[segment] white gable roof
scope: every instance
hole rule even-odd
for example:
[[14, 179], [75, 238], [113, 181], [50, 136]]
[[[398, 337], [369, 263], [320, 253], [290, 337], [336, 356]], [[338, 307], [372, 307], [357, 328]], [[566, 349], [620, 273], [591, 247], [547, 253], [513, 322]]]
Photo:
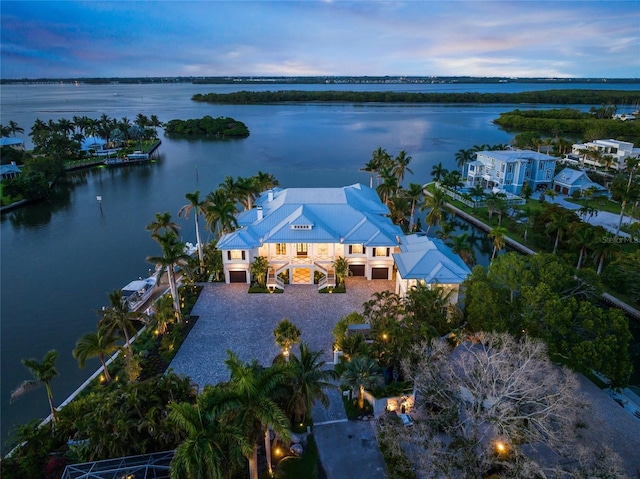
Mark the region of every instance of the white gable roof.
[[392, 223], [388, 216], [390, 210], [381, 202], [375, 190], [361, 184], [356, 184], [340, 188], [300, 188], [278, 189], [263, 193], [255, 202], [256, 206], [262, 207], [262, 219], [258, 219], [259, 215], [256, 208], [238, 215], [238, 224], [241, 228], [222, 237], [217, 246], [220, 250], [237, 249], [249, 249], [258, 247], [263, 243], [326, 243], [363, 244], [367, 246], [394, 246], [398, 244], [397, 238], [403, 234], [400, 228]]
[[404, 237], [400, 246], [401, 252], [392, 254], [399, 273], [402, 279], [417, 279], [426, 281], [427, 283], [456, 284], [462, 283], [471, 272], [469, 268], [458, 255], [454, 254], [448, 246], [441, 240], [421, 235], [410, 235]]

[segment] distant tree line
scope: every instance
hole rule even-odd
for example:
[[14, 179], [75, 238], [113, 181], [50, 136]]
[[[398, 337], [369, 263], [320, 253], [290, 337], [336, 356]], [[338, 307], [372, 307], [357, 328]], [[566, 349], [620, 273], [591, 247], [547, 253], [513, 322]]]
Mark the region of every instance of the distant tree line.
[[251, 104], [285, 102], [368, 102], [391, 103], [527, 103], [536, 104], [582, 104], [586, 105], [603, 104], [633, 104], [640, 101], [640, 91], [594, 90], [574, 89], [569, 90], [552, 90], [511, 93], [480, 93], [476, 92], [454, 93], [427, 93], [380, 91], [299, 91], [295, 90], [285, 91], [268, 91], [260, 92], [244, 91], [222, 94], [213, 93], [203, 94], [195, 94], [191, 100], [203, 102], [231, 104]]
[[166, 123], [165, 128], [165, 133], [169, 135], [173, 134], [191, 136], [206, 136], [220, 138], [241, 138], [248, 137], [250, 133], [248, 128], [244, 123], [228, 117], [222, 117], [214, 118], [208, 115], [200, 119], [190, 119], [186, 120], [174, 119]]
[[590, 112], [581, 112], [577, 110], [568, 108], [564, 109], [540, 110], [522, 110], [518, 109], [500, 114], [499, 118], [495, 119], [494, 123], [508, 131], [533, 132], [550, 135], [556, 137], [560, 134], [566, 134], [582, 138], [587, 141], [602, 138], [614, 138], [635, 143], [640, 142], [640, 123], [632, 121], [623, 121], [612, 119], [612, 112], [616, 112], [614, 106], [602, 106], [598, 108], [592, 108]]

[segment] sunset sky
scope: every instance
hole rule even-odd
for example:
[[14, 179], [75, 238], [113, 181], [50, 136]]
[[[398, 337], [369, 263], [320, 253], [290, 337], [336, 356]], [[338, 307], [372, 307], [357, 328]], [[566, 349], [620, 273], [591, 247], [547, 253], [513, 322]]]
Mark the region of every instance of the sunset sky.
[[61, 1], [1, 0], [1, 78], [6, 79], [54, 77], [59, 78], [98, 77], [268, 75], [288, 76], [313, 75], [501, 76], [522, 77], [580, 77], [617, 78], [640, 77], [640, 0], [611, 1], [431, 1], [425, 0], [391, 1], [270, 1]]

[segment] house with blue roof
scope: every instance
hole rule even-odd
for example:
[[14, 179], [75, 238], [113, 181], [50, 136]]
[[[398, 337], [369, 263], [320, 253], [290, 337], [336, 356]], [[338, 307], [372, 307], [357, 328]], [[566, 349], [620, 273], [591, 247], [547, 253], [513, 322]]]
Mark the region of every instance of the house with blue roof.
[[487, 188], [496, 189], [516, 195], [521, 195], [523, 186], [528, 183], [534, 191], [551, 188], [555, 169], [556, 158], [548, 155], [528, 150], [500, 150], [496, 151], [478, 151], [474, 161], [467, 163], [466, 186], [471, 187], [480, 184]]
[[571, 195], [576, 191], [581, 193], [588, 189], [592, 189], [596, 193], [605, 194], [609, 191], [605, 187], [594, 182], [588, 177], [585, 171], [573, 169], [566, 167], [555, 176], [553, 182], [553, 186], [556, 192], [566, 195]]
[[338, 188], [305, 188], [273, 189], [263, 193], [255, 202], [254, 208], [237, 214], [238, 229], [222, 236], [217, 245], [223, 254], [225, 277], [227, 283], [239, 282], [250, 283], [250, 265], [257, 256], [265, 256], [269, 262], [268, 285], [272, 287], [285, 288], [278, 276], [282, 273], [287, 274], [291, 283], [304, 284], [313, 284], [316, 272], [330, 280], [335, 278], [332, 262], [340, 256], [348, 260], [351, 274], [369, 279], [392, 279], [394, 262], [392, 255], [396, 250], [403, 234], [402, 230], [390, 221], [388, 207], [381, 202], [375, 190], [361, 184]]
[[10, 147], [20, 151], [24, 151], [24, 141], [18, 138], [12, 137], [0, 137], [0, 147]]
[[394, 261], [397, 269], [395, 293], [403, 296], [419, 283], [425, 284], [430, 287], [439, 287], [449, 294], [448, 300], [453, 304], [458, 303], [459, 287], [471, 272], [460, 256], [454, 253], [442, 240], [435, 238], [430, 238], [423, 234], [405, 235], [399, 247], [399, 252], [393, 254]]
[[263, 193], [254, 203], [255, 207], [237, 214], [238, 229], [221, 237], [216, 246], [222, 252], [226, 283], [251, 283], [250, 265], [257, 256], [266, 257], [269, 263], [267, 287], [284, 289], [284, 283], [279, 277], [283, 272], [293, 284], [313, 284], [317, 273], [322, 279], [318, 287], [335, 286], [333, 263], [339, 256], [347, 259], [351, 275], [364, 277], [368, 280], [396, 278], [396, 292], [404, 294], [418, 281], [455, 289], [455, 301], [459, 285], [470, 272], [460, 257], [454, 254], [442, 241], [416, 235], [405, 236], [400, 228], [392, 223], [388, 207], [382, 202], [374, 189], [360, 183], [340, 188], [305, 188], [273, 189]]

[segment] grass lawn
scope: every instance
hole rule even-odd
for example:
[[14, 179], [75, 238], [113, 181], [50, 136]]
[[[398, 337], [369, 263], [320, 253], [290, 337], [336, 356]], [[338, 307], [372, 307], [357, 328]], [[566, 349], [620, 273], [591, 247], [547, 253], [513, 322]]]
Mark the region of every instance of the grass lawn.
[[[603, 211], [619, 215], [621, 208], [621, 204], [605, 198], [596, 198], [587, 201], [587, 205], [596, 209], [600, 211]], [[584, 199], [575, 199], [568, 196], [565, 200], [572, 203], [584, 206]]]
[[275, 469], [275, 475], [276, 479], [318, 479], [321, 477], [320, 472], [320, 465], [317, 447], [313, 435], [309, 435], [307, 439], [307, 446], [301, 457], [289, 456], [282, 459], [277, 465]]

